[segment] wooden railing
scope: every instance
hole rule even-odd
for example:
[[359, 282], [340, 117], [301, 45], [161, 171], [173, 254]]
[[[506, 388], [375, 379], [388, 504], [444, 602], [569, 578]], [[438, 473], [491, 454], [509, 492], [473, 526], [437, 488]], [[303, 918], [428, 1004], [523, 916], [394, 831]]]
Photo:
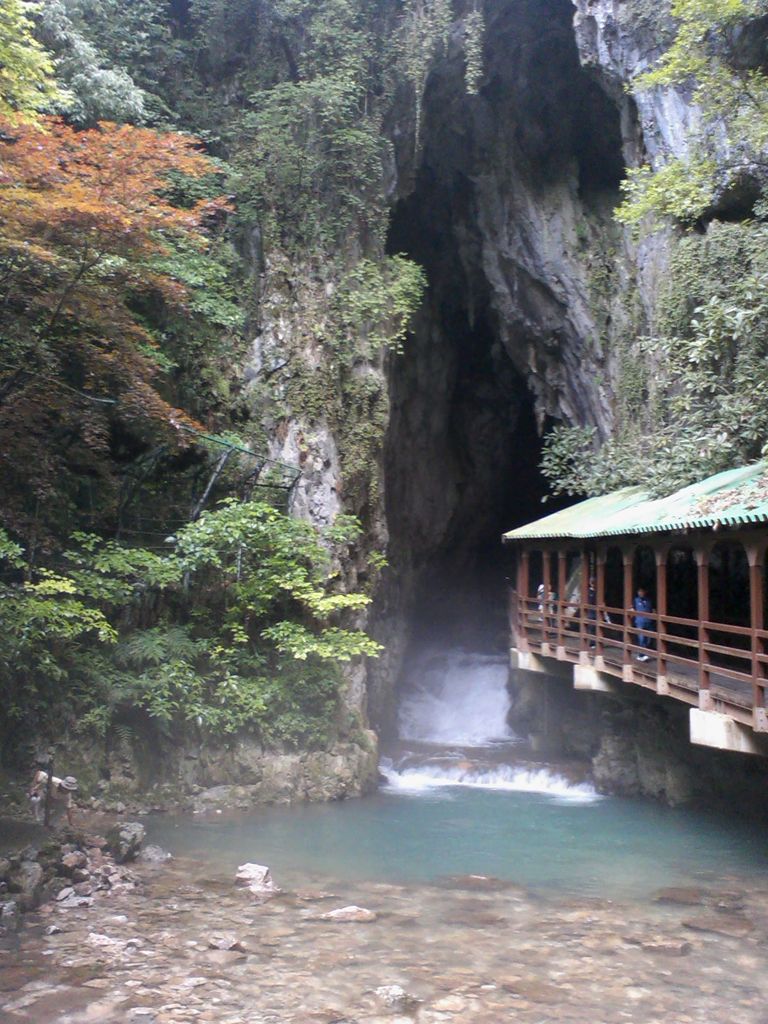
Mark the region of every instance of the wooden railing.
[[[559, 660], [592, 664], [599, 670], [709, 710], [717, 710], [749, 724], [759, 731], [768, 731], [766, 692], [768, 688], [768, 630], [614, 607], [554, 599], [542, 603], [540, 598], [510, 593], [510, 623], [515, 644], [520, 650], [536, 652]], [[639, 616], [653, 625], [640, 630], [634, 623]]]

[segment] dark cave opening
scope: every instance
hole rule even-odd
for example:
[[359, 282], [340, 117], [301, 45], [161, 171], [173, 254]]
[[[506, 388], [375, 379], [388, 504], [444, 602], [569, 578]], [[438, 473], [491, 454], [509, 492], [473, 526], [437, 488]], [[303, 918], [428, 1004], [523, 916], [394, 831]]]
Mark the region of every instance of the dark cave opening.
[[[484, 86], [478, 99], [466, 96], [460, 63], [447, 61], [429, 78], [424, 104], [423, 140], [413, 187], [394, 205], [388, 240], [388, 252], [408, 254], [425, 269], [430, 287], [403, 356], [392, 362], [390, 384], [391, 412], [386, 459], [387, 515], [390, 533], [390, 556], [414, 640], [447, 635], [453, 644], [502, 648], [507, 643], [506, 586], [510, 554], [500, 543], [504, 531], [562, 507], [567, 501], [546, 499], [548, 487], [539, 470], [543, 434], [551, 421], [540, 380], [534, 382], [538, 349], [554, 364], [564, 340], [577, 351], [579, 343], [569, 310], [537, 262], [535, 230], [541, 226], [529, 215], [532, 206], [546, 210], [570, 203], [569, 215], [588, 220], [601, 207], [613, 209], [624, 172], [621, 119], [618, 107], [580, 65], [573, 31], [573, 9], [568, 0], [522, 0], [495, 4], [490, 13]], [[496, 230], [504, 247], [497, 262], [488, 258], [489, 248], [498, 242]], [[506, 299], [498, 300], [500, 267]], [[516, 250], [529, 247], [525, 260]]]
[[[539, 469], [542, 443], [533, 397], [523, 377], [500, 342], [487, 295], [479, 299], [480, 280], [469, 287], [457, 250], [446, 244], [441, 214], [429, 208], [445, 199], [431, 184], [425, 187], [432, 199], [427, 203], [420, 188], [394, 212], [390, 233], [390, 251], [408, 253], [425, 267], [431, 285], [404, 356], [391, 367], [392, 404], [386, 470], [391, 559], [412, 586], [413, 610], [410, 621], [414, 639], [421, 641], [449, 636], [455, 646], [502, 648], [506, 637], [506, 587], [509, 553], [501, 544], [502, 532], [560, 506], [546, 497], [547, 487]], [[457, 179], [452, 196], [453, 209], [468, 202], [468, 182]]]

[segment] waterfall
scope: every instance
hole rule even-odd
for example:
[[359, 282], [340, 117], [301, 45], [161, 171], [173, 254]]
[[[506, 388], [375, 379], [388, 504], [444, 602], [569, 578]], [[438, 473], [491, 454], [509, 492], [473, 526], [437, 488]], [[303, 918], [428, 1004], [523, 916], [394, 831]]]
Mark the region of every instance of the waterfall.
[[462, 787], [543, 794], [559, 799], [589, 801], [597, 799], [594, 787], [582, 778], [574, 778], [544, 765], [519, 760], [524, 746], [507, 724], [511, 703], [507, 686], [509, 670], [506, 656], [457, 648], [429, 646], [413, 654], [403, 678], [398, 718], [400, 749], [395, 757], [384, 757], [379, 767], [389, 792], [410, 795], [448, 793], [447, 787]]
[[506, 722], [511, 705], [507, 689], [508, 663], [506, 656], [435, 647], [424, 649], [413, 658], [403, 681], [403, 692], [398, 715], [399, 738], [403, 740], [442, 745], [447, 744], [464, 747], [484, 747], [495, 743], [513, 741], [514, 735]]

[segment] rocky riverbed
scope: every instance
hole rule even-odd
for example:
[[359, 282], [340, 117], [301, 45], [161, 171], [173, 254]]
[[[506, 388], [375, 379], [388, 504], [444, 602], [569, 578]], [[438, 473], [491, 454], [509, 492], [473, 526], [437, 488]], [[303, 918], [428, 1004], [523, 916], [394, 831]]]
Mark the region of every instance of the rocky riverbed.
[[[502, 1021], [613, 1024], [620, 1022], [764, 1024], [766, 1018], [765, 948], [768, 941], [768, 884], [734, 876], [698, 878], [689, 888], [658, 891], [640, 902], [542, 896], [484, 876], [464, 876], [428, 886], [334, 882], [327, 878], [304, 878], [301, 885], [285, 886], [278, 864], [272, 866], [277, 891], [253, 892], [228, 873], [218, 875], [202, 862], [180, 859], [164, 864], [131, 863], [131, 885], [97, 890], [89, 907], [52, 900], [25, 916], [24, 926], [4, 936], [0, 958], [0, 1010], [8, 1024], [76, 1024], [142, 1021], [151, 1024], [414, 1024], [498, 1024]], [[333, 913], [353, 906], [368, 913]]]

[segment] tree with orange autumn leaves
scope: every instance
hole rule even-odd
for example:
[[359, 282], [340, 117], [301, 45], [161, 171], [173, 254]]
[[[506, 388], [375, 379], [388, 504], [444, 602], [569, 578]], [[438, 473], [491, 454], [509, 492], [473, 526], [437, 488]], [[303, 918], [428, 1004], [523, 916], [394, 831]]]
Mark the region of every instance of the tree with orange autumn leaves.
[[115, 490], [113, 462], [120, 449], [136, 449], [160, 437], [167, 445], [183, 445], [190, 420], [163, 396], [162, 357], [145, 319], [148, 303], [185, 311], [186, 289], [173, 274], [152, 266], [178, 244], [205, 249], [209, 242], [206, 230], [227, 206], [221, 197], [193, 202], [184, 207], [171, 203], [169, 180], [204, 179], [217, 169], [189, 137], [107, 122], [80, 132], [58, 120], [48, 118], [38, 125], [0, 125], [0, 489], [9, 497], [2, 507], [3, 523], [31, 541], [57, 523], [71, 527], [85, 500], [107, 506]]

